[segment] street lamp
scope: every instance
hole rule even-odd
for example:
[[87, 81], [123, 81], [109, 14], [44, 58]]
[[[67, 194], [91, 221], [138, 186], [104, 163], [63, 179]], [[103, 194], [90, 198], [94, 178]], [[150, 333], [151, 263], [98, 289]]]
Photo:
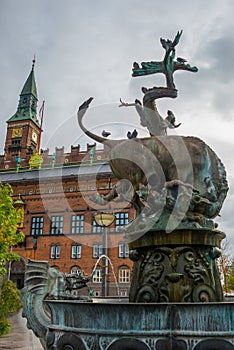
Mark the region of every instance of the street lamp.
[[[100, 226], [103, 227], [102, 236], [102, 251], [103, 255], [106, 255], [107, 241], [107, 227], [108, 227], [112, 224], [115, 219], [115, 215], [114, 214], [106, 213], [99, 213], [94, 215], [95, 222]], [[105, 257], [103, 257], [102, 262], [102, 297], [105, 297], [106, 295], [106, 266], [107, 266]]]

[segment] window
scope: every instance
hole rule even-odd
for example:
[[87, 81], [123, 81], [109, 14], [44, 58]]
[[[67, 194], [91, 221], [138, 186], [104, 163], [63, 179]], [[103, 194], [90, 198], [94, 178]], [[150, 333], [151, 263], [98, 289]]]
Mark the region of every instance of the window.
[[71, 226], [71, 232], [72, 234], [83, 233], [84, 231], [84, 215], [72, 215]]
[[125, 291], [121, 291], [120, 294], [121, 297], [127, 297], [127, 291], [123, 290]]
[[115, 214], [115, 225], [116, 227], [123, 226], [127, 224], [128, 224], [129, 220], [129, 213], [127, 212], [120, 212]]
[[102, 244], [94, 244], [93, 247], [93, 258], [97, 258], [103, 254], [103, 248]]
[[100, 226], [96, 223], [95, 219], [93, 219], [92, 224], [92, 233], [98, 233], [103, 232], [104, 228], [105, 227]]
[[32, 217], [31, 222], [31, 235], [42, 235], [44, 221], [44, 217], [43, 216], [40, 216], [36, 217]]
[[119, 257], [121, 258], [125, 257], [129, 257], [129, 249], [128, 244], [119, 244]]
[[50, 234], [62, 234], [63, 232], [63, 225], [64, 217], [62, 216], [52, 216], [51, 219], [51, 223]]
[[81, 245], [72, 245], [71, 258], [73, 259], [77, 259], [81, 258]]
[[73, 266], [71, 269], [71, 274], [77, 274], [81, 276], [84, 276], [84, 271], [79, 268], [81, 267], [77, 266]]
[[120, 267], [119, 270], [119, 283], [129, 283], [130, 281], [130, 269], [126, 266], [122, 266], [124, 267]]
[[100, 269], [96, 269], [93, 275], [93, 283], [101, 283], [102, 279], [102, 270]]
[[50, 257], [52, 259], [59, 259], [60, 257], [60, 245], [57, 245], [53, 244], [52, 246], [51, 244], [51, 248]]

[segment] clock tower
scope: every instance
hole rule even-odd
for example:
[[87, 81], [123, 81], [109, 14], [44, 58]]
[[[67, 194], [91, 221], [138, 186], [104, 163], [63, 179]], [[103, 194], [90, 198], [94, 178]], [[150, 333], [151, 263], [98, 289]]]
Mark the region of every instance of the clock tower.
[[[35, 60], [33, 60], [32, 68], [30, 73], [23, 87], [20, 97], [17, 110], [15, 114], [7, 121], [7, 132], [5, 146], [5, 165], [11, 162], [19, 157], [23, 160], [27, 160], [33, 154], [38, 151], [38, 146], [41, 132], [41, 128], [39, 122], [37, 118], [37, 104], [38, 100], [37, 95], [37, 91], [34, 73]], [[11, 163], [7, 166], [11, 168]]]

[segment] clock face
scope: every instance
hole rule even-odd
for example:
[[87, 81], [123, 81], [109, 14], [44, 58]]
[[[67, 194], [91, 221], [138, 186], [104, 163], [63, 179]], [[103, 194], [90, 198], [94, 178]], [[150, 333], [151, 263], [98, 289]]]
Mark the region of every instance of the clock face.
[[12, 138], [17, 138], [22, 137], [22, 127], [18, 128], [14, 128], [12, 131]]
[[33, 129], [32, 134], [32, 141], [35, 143], [37, 143], [38, 139], [38, 135]]

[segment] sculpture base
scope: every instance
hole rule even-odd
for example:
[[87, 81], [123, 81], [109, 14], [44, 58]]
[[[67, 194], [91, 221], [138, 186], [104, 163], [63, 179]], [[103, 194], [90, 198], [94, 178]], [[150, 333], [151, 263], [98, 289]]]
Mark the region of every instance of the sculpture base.
[[217, 267], [216, 260], [220, 255], [220, 245], [223, 238], [225, 238], [225, 234], [217, 230], [192, 229], [190, 230], [176, 230], [169, 234], [164, 231], [149, 231], [141, 237], [129, 243], [130, 253], [130, 257], [134, 262], [132, 281], [129, 298], [130, 302], [212, 302], [223, 301], [223, 294], [221, 286], [219, 273]]
[[121, 349], [136, 350], [174, 350], [178, 349], [183, 350], [234, 350], [234, 326], [233, 322], [234, 314], [234, 303], [219, 303], [203, 304], [199, 303], [193, 304], [187, 303], [171, 304], [149, 304], [93, 303], [89, 303], [70, 301], [48, 301], [47, 299], [46, 304], [51, 309], [51, 323], [48, 327], [47, 337], [46, 335], [47, 350], [55, 349], [60, 350], [68, 349], [73, 350], [117, 350]]

